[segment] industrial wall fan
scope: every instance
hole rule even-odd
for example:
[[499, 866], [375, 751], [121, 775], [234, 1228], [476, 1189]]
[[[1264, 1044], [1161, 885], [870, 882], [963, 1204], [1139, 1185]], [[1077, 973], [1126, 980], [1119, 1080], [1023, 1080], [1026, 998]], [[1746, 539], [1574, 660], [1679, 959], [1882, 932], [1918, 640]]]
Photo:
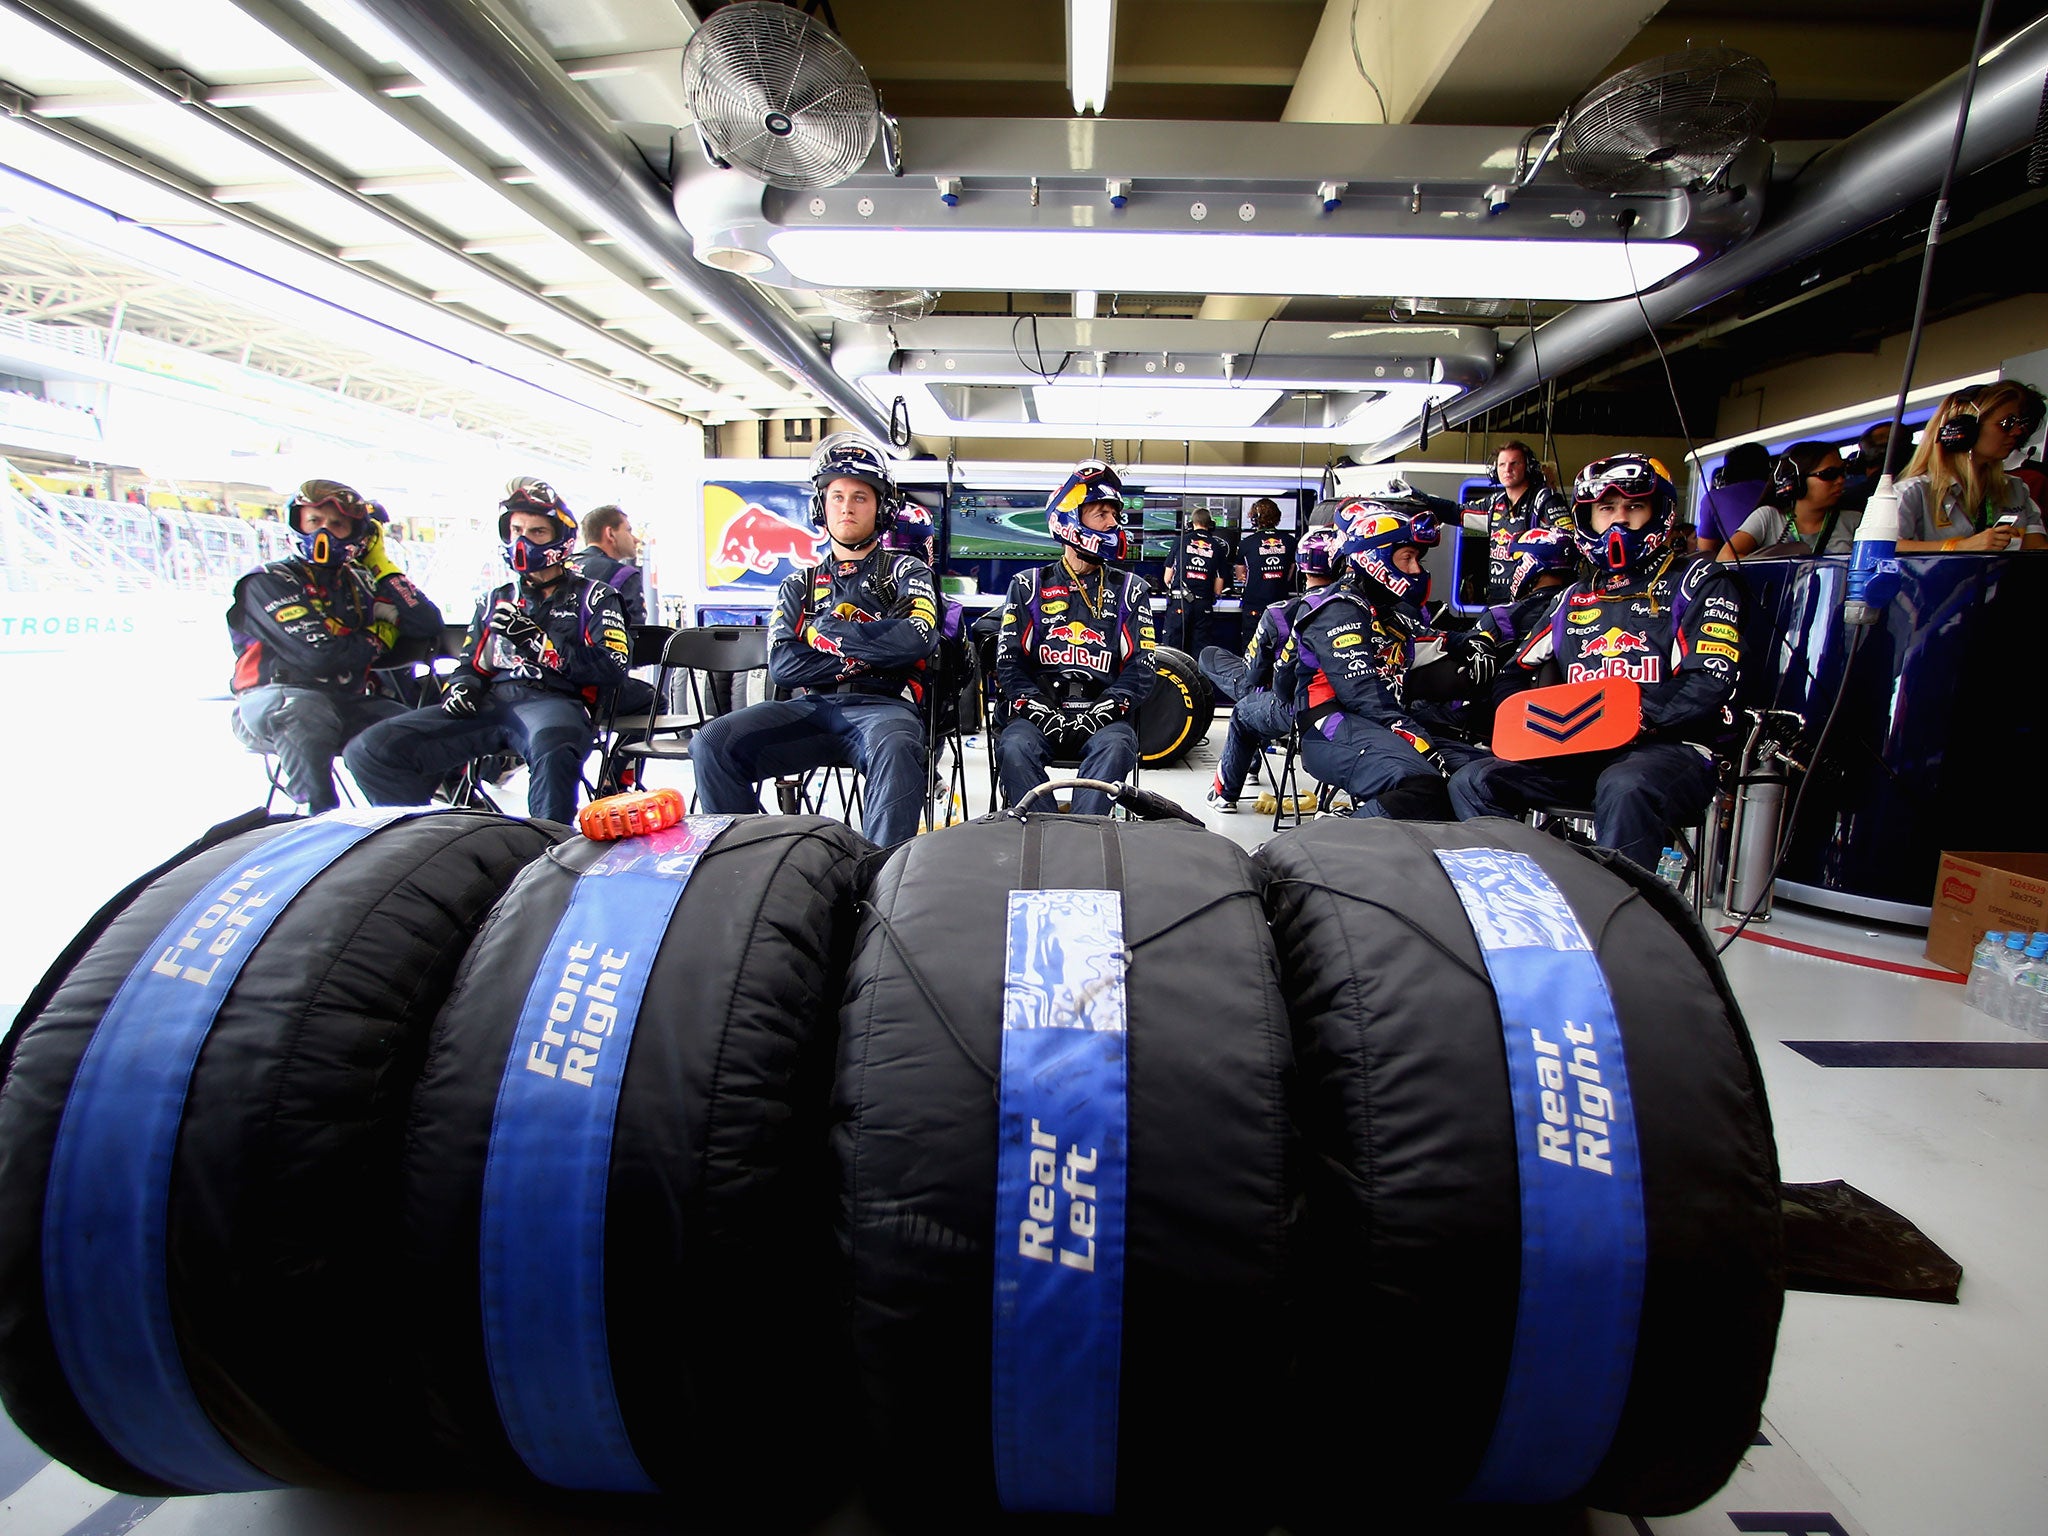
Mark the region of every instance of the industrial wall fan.
[[855, 323], [878, 325], [905, 324], [927, 318], [936, 310], [939, 293], [929, 289], [900, 290], [869, 288], [830, 288], [817, 290], [818, 296], [827, 310], [837, 318]]
[[1710, 184], [1761, 131], [1775, 102], [1775, 83], [1763, 62], [1751, 54], [1722, 46], [1686, 50], [1643, 61], [1599, 84], [1575, 104], [1565, 120], [1557, 152], [1560, 168], [1578, 185], [1594, 192], [1643, 193]]
[[690, 38], [681, 63], [682, 86], [707, 156], [717, 165], [737, 168], [775, 187], [799, 191], [840, 184], [865, 161], [884, 122], [878, 96], [864, 68], [840, 39], [823, 25], [790, 6], [769, 0], [743, 0], [713, 12]]

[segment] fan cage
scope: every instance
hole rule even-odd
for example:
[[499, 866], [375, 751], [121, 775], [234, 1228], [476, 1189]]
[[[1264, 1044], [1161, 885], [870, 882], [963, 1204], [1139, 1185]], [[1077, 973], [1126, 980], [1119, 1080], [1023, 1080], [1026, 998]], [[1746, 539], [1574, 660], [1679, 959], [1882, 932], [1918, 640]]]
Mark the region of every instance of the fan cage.
[[1775, 83], [1761, 59], [1732, 48], [1689, 50], [1648, 60], [1621, 72], [1594, 89], [1572, 110], [1558, 151], [1560, 167], [1579, 185], [1594, 191], [1654, 191], [1706, 183], [1721, 172], [1761, 131], [1775, 101]]
[[688, 41], [681, 65], [685, 99], [707, 144], [722, 160], [770, 185], [790, 191], [816, 190], [843, 182], [869, 157], [878, 130], [879, 106], [873, 85], [860, 63], [835, 35], [805, 14], [772, 0], [748, 0], [716, 10]]

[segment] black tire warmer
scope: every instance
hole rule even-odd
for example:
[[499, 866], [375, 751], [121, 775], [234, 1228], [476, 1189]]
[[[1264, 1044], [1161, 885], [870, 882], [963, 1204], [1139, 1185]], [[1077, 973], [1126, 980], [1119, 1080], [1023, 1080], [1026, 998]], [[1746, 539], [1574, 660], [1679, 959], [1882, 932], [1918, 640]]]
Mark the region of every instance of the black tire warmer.
[[675, 830], [612, 844], [572, 840], [529, 868], [492, 913], [440, 1018], [414, 1099], [406, 1149], [405, 1243], [435, 1454], [472, 1485], [672, 1494], [695, 1515], [743, 1515], [750, 1524], [814, 1518], [845, 1490], [847, 1374], [842, 1292], [831, 1239], [832, 1178], [825, 1132], [838, 996], [860, 870], [872, 847], [840, 824], [811, 817], [692, 817]]
[[902, 1525], [958, 1528], [998, 1509], [1082, 1512], [1264, 1530], [1276, 1406], [1283, 1400], [1291, 1138], [1287, 1028], [1254, 866], [1232, 843], [1187, 825], [1034, 814], [986, 819], [913, 840], [883, 866], [857, 937], [843, 1010], [834, 1138], [841, 1184], [841, 1238], [852, 1264], [853, 1334], [867, 1419], [866, 1486], [875, 1509]]
[[1588, 855], [1514, 821], [1427, 824], [1341, 819], [1316, 822], [1266, 844], [1259, 853], [1295, 1033], [1305, 1143], [1301, 1389], [1293, 1400], [1292, 1521], [1346, 1530], [1395, 1503], [1581, 1501], [1609, 1510], [1657, 1516], [1695, 1507], [1728, 1479], [1758, 1426], [1782, 1304], [1783, 1266], [1776, 1160], [1761, 1076], [1744, 1023], [1699, 925], [1673, 892], [1618, 857]]
[[547, 826], [472, 811], [359, 813], [228, 824], [129, 887], [99, 912], [33, 992], [7, 1040], [8, 1072], [0, 1103], [0, 1390], [12, 1419], [51, 1455], [108, 1488], [155, 1494], [408, 1476], [417, 1441], [399, 1410], [410, 1368], [391, 1340], [411, 1305], [406, 1278], [394, 1269], [400, 1134], [429, 1025], [479, 924], [518, 870], [561, 835]]

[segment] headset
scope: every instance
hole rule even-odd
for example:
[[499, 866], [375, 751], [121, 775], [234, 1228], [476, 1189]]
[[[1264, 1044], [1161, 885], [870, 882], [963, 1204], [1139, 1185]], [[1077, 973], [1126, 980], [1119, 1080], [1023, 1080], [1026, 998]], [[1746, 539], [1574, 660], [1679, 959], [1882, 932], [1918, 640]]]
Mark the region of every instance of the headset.
[[[1956, 410], [1944, 421], [1937, 433], [1937, 444], [1944, 451], [1963, 451], [1973, 448], [1981, 432], [1981, 420], [1974, 411]], [[1953, 398], [1956, 405], [1973, 405], [1980, 396], [1983, 386], [1970, 386], [1956, 392]]]
[[1770, 484], [1774, 495], [1796, 495], [1803, 494], [1805, 474], [1790, 454], [1783, 454], [1773, 459], [1770, 470]]

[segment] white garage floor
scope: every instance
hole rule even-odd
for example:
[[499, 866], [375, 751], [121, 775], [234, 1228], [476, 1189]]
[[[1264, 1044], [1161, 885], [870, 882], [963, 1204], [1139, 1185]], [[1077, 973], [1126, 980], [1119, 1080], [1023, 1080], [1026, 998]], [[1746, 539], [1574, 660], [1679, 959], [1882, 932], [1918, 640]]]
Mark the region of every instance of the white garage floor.
[[[1784, 1041], [2023, 1042], [2020, 1033], [1963, 1006], [1961, 986], [1924, 975], [1918, 937], [1786, 908], [1755, 935], [1734, 944], [1726, 965], [1757, 1042], [1770, 1092], [1787, 1180], [1844, 1179], [1912, 1219], [1966, 1269], [1959, 1307], [1794, 1293], [1788, 1302], [1761, 1444], [1729, 1489], [1704, 1509], [1678, 1519], [1634, 1520], [1594, 1512], [1562, 1526], [1611, 1536], [1750, 1531], [1917, 1536], [2041, 1536], [2048, 1528], [2048, 1077], [2048, 1043], [2035, 1044], [2012, 1066], [1821, 1067]], [[0, 955], [0, 999], [11, 1009], [90, 911], [130, 878], [174, 852], [205, 827], [261, 800], [262, 771], [226, 734], [226, 702], [156, 685], [142, 669], [115, 702], [43, 657], [0, 660], [18, 730], [0, 761], [0, 800], [12, 813], [8, 940]], [[7, 1536], [176, 1536], [370, 1536], [370, 1532], [620, 1532], [663, 1528], [655, 1516], [573, 1515], [482, 1501], [420, 1500], [299, 1492], [154, 1501], [109, 1494], [53, 1464], [0, 1419], [0, 1532]], [[1189, 767], [1145, 774], [1145, 785], [1199, 808], [1214, 756], [1203, 748]], [[1250, 848], [1272, 834], [1247, 803], [1246, 814], [1206, 817], [1219, 832]], [[1560, 1527], [1515, 1516], [1479, 1520], [1472, 1528], [1507, 1532]], [[970, 766], [971, 810], [985, 810], [986, 762], [975, 749]], [[859, 1510], [847, 1509], [830, 1528], [867, 1530]], [[522, 805], [515, 778], [505, 808]]]

